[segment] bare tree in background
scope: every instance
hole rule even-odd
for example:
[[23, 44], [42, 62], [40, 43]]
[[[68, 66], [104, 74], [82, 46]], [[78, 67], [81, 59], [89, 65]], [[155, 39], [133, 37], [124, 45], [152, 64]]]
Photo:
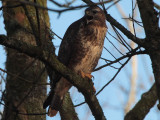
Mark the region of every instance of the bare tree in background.
[[[64, 9], [58, 10], [45, 7], [47, 1], [35, 0], [30, 1], [24, 0], [2, 0], [3, 5], [0, 10], [3, 10], [4, 19], [7, 35], [0, 35], [0, 44], [6, 46], [7, 55], [6, 70], [0, 70], [7, 73], [6, 84], [6, 92], [4, 95], [5, 108], [3, 114], [3, 120], [20, 120], [45, 119], [45, 112], [42, 108], [42, 104], [46, 95], [46, 74], [45, 70], [47, 69], [50, 79], [54, 76], [55, 72], [59, 73], [76, 87], [83, 95], [92, 113], [96, 120], [105, 120], [106, 118], [103, 112], [103, 108], [100, 104], [96, 96], [109, 84], [111, 83], [122, 69], [130, 60], [133, 56], [138, 55], [145, 54], [149, 55], [152, 63], [152, 66], [155, 79], [155, 83], [147, 93], [143, 94], [139, 102], [126, 114], [125, 119], [128, 120], [142, 120], [148, 114], [149, 110], [153, 107], [157, 100], [160, 100], [160, 47], [159, 49], [160, 41], [160, 31], [158, 23], [158, 13], [155, 9], [159, 9], [159, 6], [151, 0], [137, 0], [132, 7], [132, 14], [134, 15], [135, 6], [138, 5], [139, 10], [142, 21], [142, 23], [138, 21], [132, 16], [129, 18], [132, 22], [132, 29], [128, 30], [111, 16], [107, 13], [104, 4], [113, 2], [112, 6], [119, 2], [110, 0], [101, 2], [97, 4], [101, 5], [104, 10], [106, 16], [106, 20], [110, 23], [118, 39], [109, 33], [107, 33], [111, 36], [127, 49], [127, 52], [123, 53], [113, 44], [112, 44], [122, 57], [116, 58], [104, 45], [104, 50], [112, 55], [116, 59], [111, 61], [106, 58], [101, 58], [107, 63], [95, 69], [97, 71], [108, 66], [115, 68], [113, 65], [118, 63], [120, 66], [116, 73], [109, 82], [105, 84], [103, 88], [95, 94], [92, 85], [94, 84], [87, 79], [83, 79], [58, 61], [54, 52], [54, 46], [51, 42], [52, 37], [49, 27], [49, 19], [47, 13], [48, 10], [61, 14], [66, 11], [74, 10], [96, 4], [88, 0], [81, 0], [88, 5], [83, 5], [72, 7], [71, 6], [74, 0], [65, 4], [61, 4], [53, 0], [49, 0], [57, 6]], [[60, 113], [62, 119], [78, 119], [69, 95], [68, 93]], [[145, 38], [138, 38], [136, 35], [136, 31], [133, 24], [138, 24], [144, 28]], [[134, 47], [128, 44], [119, 31], [120, 31], [130, 40], [134, 43]]]

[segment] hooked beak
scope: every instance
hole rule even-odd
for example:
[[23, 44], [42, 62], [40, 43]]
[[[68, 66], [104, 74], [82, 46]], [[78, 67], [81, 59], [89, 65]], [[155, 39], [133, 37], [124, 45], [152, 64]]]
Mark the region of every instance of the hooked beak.
[[87, 25], [93, 18], [93, 16], [87, 15], [86, 17]]

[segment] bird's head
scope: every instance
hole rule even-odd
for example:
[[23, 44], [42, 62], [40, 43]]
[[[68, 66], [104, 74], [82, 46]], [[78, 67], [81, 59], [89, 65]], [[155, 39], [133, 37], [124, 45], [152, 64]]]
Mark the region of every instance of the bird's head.
[[86, 24], [93, 23], [105, 23], [105, 15], [101, 8], [100, 8], [97, 6], [92, 6], [88, 8], [85, 10], [85, 16], [84, 16], [86, 20]]

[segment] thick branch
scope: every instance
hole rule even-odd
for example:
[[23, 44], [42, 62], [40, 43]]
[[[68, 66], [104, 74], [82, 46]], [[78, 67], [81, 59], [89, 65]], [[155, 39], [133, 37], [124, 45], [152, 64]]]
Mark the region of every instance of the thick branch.
[[159, 75], [160, 71], [160, 51], [155, 51], [150, 53], [150, 57], [151, 59], [153, 72], [154, 76], [157, 89], [157, 94], [159, 101], [158, 108], [160, 111], [160, 73]]
[[[149, 50], [149, 54], [152, 62], [152, 66], [154, 75], [157, 88], [157, 93], [159, 101], [160, 102], [160, 74], [159, 76], [160, 68], [160, 53], [159, 47], [160, 41], [160, 35], [159, 37], [160, 32], [158, 24], [158, 20], [157, 15], [159, 14], [155, 11], [154, 7], [154, 3], [153, 0], [137, 0], [138, 5], [140, 13], [144, 28], [146, 36], [148, 40], [145, 44], [146, 44], [150, 45], [145, 49], [147, 49]], [[159, 110], [160, 108], [160, 104], [158, 106]]]
[[160, 5], [158, 5], [158, 4], [154, 2], [154, 6], [159, 10], [160, 10]]
[[157, 15], [158, 15], [154, 9], [154, 5], [153, 0], [137, 0], [138, 5], [140, 13], [144, 28], [145, 32], [147, 37], [152, 38], [150, 37], [154, 35], [157, 34], [159, 28], [158, 27], [158, 20]]
[[21, 41], [17, 40], [13, 40], [11, 41], [10, 39], [3, 35], [0, 35], [0, 44], [4, 45], [4, 46], [18, 50], [18, 51], [26, 54], [32, 57], [37, 58], [47, 65], [49, 65], [51, 68], [59, 73], [70, 82], [75, 86], [77, 87], [80, 92], [84, 95], [86, 101], [90, 108], [92, 112], [92, 113], [96, 119], [97, 120], [105, 120], [105, 117], [101, 107], [96, 97], [94, 92], [93, 85], [92, 81], [88, 80], [89, 79], [84, 79], [78, 75], [76, 74], [61, 63], [58, 61], [55, 55], [50, 55], [47, 51], [43, 51], [43, 50], [36, 46], [29, 45]]
[[79, 120], [75, 111], [72, 101], [70, 97], [70, 95], [71, 94], [67, 93], [64, 98], [62, 106], [60, 110], [61, 119], [64, 120]]
[[140, 39], [135, 36], [122, 25], [111, 16], [110, 14], [106, 13], [106, 18], [109, 23], [110, 21], [110, 24], [115, 26], [117, 28], [125, 35], [134, 42], [143, 47], [145, 47], [144, 44], [144, 39]]
[[134, 107], [131, 111], [126, 114], [125, 119], [126, 120], [143, 120], [150, 110], [155, 104], [157, 100], [156, 87], [156, 85], [154, 84], [149, 91], [143, 94], [140, 100]]

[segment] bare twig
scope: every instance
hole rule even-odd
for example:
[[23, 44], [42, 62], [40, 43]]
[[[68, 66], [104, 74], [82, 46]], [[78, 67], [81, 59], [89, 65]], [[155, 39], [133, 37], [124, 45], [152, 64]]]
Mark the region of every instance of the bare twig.
[[122, 55], [124, 55], [112, 42], [107, 38], [109, 37], [106, 37], [106, 38], [113, 47]]
[[123, 26], [118, 22], [110, 15], [107, 13], [106, 14], [106, 18], [109, 23], [110, 21], [110, 24], [114, 25], [116, 27], [124, 34], [130, 39], [134, 42], [138, 44], [143, 47], [145, 47], [144, 43], [144, 39], [141, 39], [136, 37], [129, 31]]
[[97, 95], [107, 86], [112, 82], [121, 70], [128, 62], [131, 58], [130, 56], [123, 65], [122, 63], [122, 65], [118, 70], [117, 72], [112, 79], [99, 90], [96, 94]]
[[[104, 48], [109, 54], [110, 52], [110, 55], [116, 59], [117, 59], [105, 46]], [[119, 62], [118, 60], [119, 64], [123, 65]]]
[[130, 54], [127, 54], [117, 59], [116, 60], [101, 66], [95, 69], [94, 71], [97, 71], [105, 67], [113, 64], [118, 62], [119, 61], [123, 60], [125, 58], [136, 55], [143, 54], [147, 54], [146, 51], [141, 51], [137, 52], [134, 52]]

